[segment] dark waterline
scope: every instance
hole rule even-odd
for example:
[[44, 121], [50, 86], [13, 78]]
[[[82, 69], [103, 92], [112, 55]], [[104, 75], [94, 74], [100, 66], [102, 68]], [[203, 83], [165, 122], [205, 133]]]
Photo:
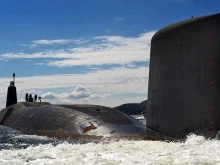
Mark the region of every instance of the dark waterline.
[[[30, 146], [37, 146], [41, 144], [50, 144], [55, 146], [61, 143], [65, 142], [77, 144], [76, 143], [84, 144], [89, 142], [93, 142], [95, 141], [75, 140], [59, 140], [54, 138], [50, 138], [45, 136], [29, 135], [26, 135], [19, 131], [13, 129], [9, 127], [3, 126], [0, 125], [0, 150], [5, 150], [20, 149], [24, 149]], [[142, 119], [144, 118], [139, 119], [140, 117], [140, 115], [135, 115], [131, 117], [137, 118], [140, 121], [144, 123], [146, 123], [146, 120]]]

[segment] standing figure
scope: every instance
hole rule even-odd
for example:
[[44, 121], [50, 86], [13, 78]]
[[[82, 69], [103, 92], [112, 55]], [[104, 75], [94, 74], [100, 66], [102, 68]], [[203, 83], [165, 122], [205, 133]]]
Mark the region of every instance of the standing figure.
[[25, 101], [28, 102], [28, 93], [26, 93], [25, 97]]
[[33, 98], [31, 94], [29, 94], [29, 102], [33, 102]]
[[35, 93], [34, 99], [36, 103], [37, 101], [37, 95]]
[[41, 97], [38, 97], [38, 99], [41, 103]]

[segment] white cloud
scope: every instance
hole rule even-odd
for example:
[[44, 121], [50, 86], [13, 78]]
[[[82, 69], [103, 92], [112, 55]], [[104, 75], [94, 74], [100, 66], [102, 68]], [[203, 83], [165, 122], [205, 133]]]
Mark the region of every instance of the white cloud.
[[125, 20], [125, 19], [121, 17], [118, 17], [113, 19], [121, 21]]
[[91, 94], [90, 93], [86, 87], [80, 85], [76, 87], [73, 92], [69, 93], [65, 93], [61, 94], [61, 97], [64, 98], [70, 98], [77, 99], [86, 98], [90, 97]]
[[[86, 86], [89, 90], [95, 92], [90, 93], [90, 100], [87, 100], [87, 102], [110, 106], [115, 106], [124, 103], [129, 102], [133, 100], [137, 102], [141, 102], [147, 98], [148, 81], [148, 77], [149, 67], [128, 68], [120, 67], [107, 70], [103, 70], [95, 71], [90, 73], [82, 74], [68, 74], [52, 75], [44, 76], [22, 77], [16, 78], [16, 85], [19, 96], [17, 97], [24, 99], [24, 93], [30, 93], [39, 95], [43, 90], [51, 91], [55, 88], [70, 88], [75, 87], [81, 84], [81, 86]], [[4, 98], [7, 91], [8, 85], [12, 78], [0, 78], [0, 92], [4, 96], [0, 97], [0, 100]], [[127, 93], [142, 94], [147, 96], [135, 97], [131, 100], [131, 96], [126, 96]], [[64, 102], [73, 103], [73, 101], [69, 101], [64, 97], [61, 99], [59, 99], [60, 103]], [[119, 95], [121, 94], [125, 95], [123, 99], [114, 98], [115, 95]], [[77, 97], [76, 92], [70, 96]], [[51, 95], [52, 98], [55, 95]], [[94, 99], [98, 97], [100, 99]], [[55, 100], [54, 103], [58, 103]], [[108, 97], [109, 93], [111, 95]], [[5, 103], [2, 104], [5, 106]]]
[[[51, 50], [43, 52], [39, 52], [31, 54], [23, 53], [7, 53], [0, 55], [1, 57], [6, 59], [15, 58], [24, 58], [28, 59], [35, 58], [52, 58], [56, 59], [56, 60], [44, 63], [45, 65], [61, 67], [79, 66], [83, 66], [111, 64], [118, 64], [122, 65], [129, 64], [133, 62], [145, 62], [149, 60], [150, 56], [150, 44], [152, 36], [156, 32], [152, 31], [152, 32], [143, 33], [137, 37], [133, 37], [111, 36], [104, 36], [94, 37], [93, 44], [89, 44], [84, 47], [81, 46], [73, 48], [67, 49], [55, 50]], [[57, 60], [59, 58], [62, 60]]]
[[[131, 93], [135, 91], [139, 93], [146, 93], [148, 77], [149, 67], [128, 68], [120, 67], [119, 68], [115, 68], [107, 70], [101, 70], [92, 72], [85, 74], [68, 74], [52, 75], [44, 76], [22, 77], [16, 78], [16, 83], [17, 89], [22, 91], [27, 90], [34, 89], [34, 90], [38, 89], [57, 88], [76, 86], [79, 84], [85, 86], [91, 90], [100, 92], [105, 93], [109, 93], [113, 92], [118, 93]], [[11, 78], [0, 78], [0, 92], [6, 91], [10, 81], [11, 81]]]
[[5, 98], [1, 98], [0, 96], [0, 111], [4, 108], [6, 107], [6, 99]]
[[41, 95], [42, 98], [52, 100], [50, 99], [55, 99], [59, 97], [58, 95], [52, 92], [48, 92], [46, 93]]
[[48, 100], [55, 99], [71, 99], [69, 100], [83, 99], [87, 98], [88, 99], [96, 99], [105, 98], [110, 96], [111, 95], [106, 93], [104, 94], [91, 94], [87, 88], [83, 86], [79, 85], [73, 90], [75, 91], [68, 93], [66, 93], [56, 94], [52, 92], [48, 92], [44, 94], [43, 94], [40, 96], [44, 99], [50, 99]]
[[31, 94], [30, 93], [32, 94], [35, 93], [35, 94], [39, 92], [40, 91], [37, 91], [32, 89], [30, 90], [25, 90], [21, 93], [25, 94], [27, 93]]
[[51, 45], [60, 44], [64, 44], [73, 43], [81, 45], [80, 44], [88, 43], [90, 40], [74, 39], [61, 39], [51, 40], [44, 39], [40, 40], [31, 41], [32, 43], [32, 45], [38, 45], [36, 46], [43, 45]]
[[42, 39], [44, 40], [36, 40], [31, 42], [37, 45], [46, 45], [61, 44], [65, 44], [75, 41], [75, 40], [68, 39], [64, 39], [50, 40]]
[[[149, 67], [136, 67], [132, 62], [147, 62], [150, 57], [150, 45], [151, 37], [156, 32], [152, 31], [141, 34], [137, 37], [109, 36], [104, 36], [94, 37], [90, 43], [85, 46], [78, 46], [71, 48], [56, 50], [51, 50], [42, 52], [38, 52], [30, 54], [24, 53], [8, 53], [0, 55], [0, 58], [6, 60], [16, 58], [32, 59], [37, 58], [43, 61], [38, 60], [37, 65], [48, 65], [61, 67], [72, 66], [77, 66], [81, 65], [93, 68], [91, 72], [84, 74], [63, 74], [43, 76], [23, 77], [16, 78], [16, 85], [20, 100], [24, 101], [24, 91], [30, 93], [33, 89], [37, 95], [42, 94], [38, 91], [50, 91], [45, 98], [55, 98], [50, 100], [51, 103], [88, 103], [104, 105], [113, 107], [124, 103], [133, 102], [141, 102], [147, 98], [148, 78]], [[80, 85], [89, 88], [91, 92], [81, 90], [78, 92], [73, 89], [69, 90], [74, 92], [68, 93], [62, 93], [64, 92], [57, 93], [52, 90], [55, 88], [72, 88]], [[0, 78], [0, 93], [6, 93], [11, 78]], [[102, 65], [105, 64], [118, 64], [126, 66], [103, 70], [96, 70], [96, 68], [101, 68], [96, 65]], [[0, 97], [0, 107], [5, 105], [5, 96]], [[127, 93], [142, 94], [137, 97], [126, 96]], [[123, 95], [126, 97], [120, 99], [113, 97], [117, 95]], [[52, 60], [48, 60], [45, 58], [52, 58]], [[82, 99], [75, 99], [80, 97]], [[129, 66], [131, 68], [125, 68]]]
[[31, 48], [35, 48], [40, 46], [55, 45], [62, 45], [66, 44], [73, 43], [77, 45], [79, 45], [84, 44], [89, 42], [90, 40], [74, 39], [59, 39], [51, 40], [44, 39], [40, 40], [35, 40], [30, 42], [32, 43], [28, 44], [20, 44], [18, 45]]
[[95, 99], [105, 98], [110, 96], [110, 94], [106, 93], [105, 94], [101, 95], [103, 94], [92, 94], [90, 97], [90, 98]]

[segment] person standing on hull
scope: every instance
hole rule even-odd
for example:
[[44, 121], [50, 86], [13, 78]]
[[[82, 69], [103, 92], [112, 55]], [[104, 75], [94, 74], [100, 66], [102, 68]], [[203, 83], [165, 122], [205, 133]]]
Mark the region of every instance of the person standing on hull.
[[29, 102], [33, 102], [33, 98], [31, 94], [29, 96]]
[[41, 97], [38, 97], [38, 99], [41, 103]]
[[36, 103], [37, 101], [37, 95], [35, 93], [34, 100]]
[[26, 93], [25, 97], [25, 101], [28, 102], [28, 93]]

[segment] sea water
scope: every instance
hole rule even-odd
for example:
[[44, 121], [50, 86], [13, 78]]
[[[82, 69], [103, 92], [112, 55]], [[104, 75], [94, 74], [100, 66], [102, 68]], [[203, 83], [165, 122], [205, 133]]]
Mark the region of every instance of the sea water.
[[58, 140], [44, 136], [26, 135], [7, 127], [0, 126], [0, 165], [47, 165], [88, 165], [154, 165], [169, 165], [173, 164], [177, 165], [194, 164], [202, 165], [211, 164], [220, 164], [220, 141], [215, 139], [209, 140], [201, 136], [189, 135], [185, 142], [174, 142], [152, 141], [119, 140], [115, 141], [86, 142], [74, 141], [71, 142], [67, 141]]

